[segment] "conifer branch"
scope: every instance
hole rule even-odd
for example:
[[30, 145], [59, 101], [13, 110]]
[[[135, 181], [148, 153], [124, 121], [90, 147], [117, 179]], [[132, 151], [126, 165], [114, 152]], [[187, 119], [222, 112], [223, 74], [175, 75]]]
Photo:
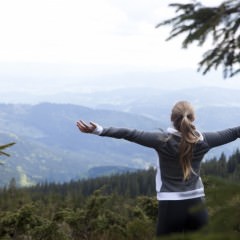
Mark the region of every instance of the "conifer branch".
[[175, 11], [177, 16], [159, 23], [156, 28], [166, 25], [170, 25], [172, 28], [168, 37], [166, 40], [168, 41], [180, 35], [186, 34], [186, 36], [182, 43], [182, 47], [186, 48], [194, 42], [197, 42], [199, 46], [203, 45], [210, 36], [213, 40], [212, 44], [214, 47], [203, 54], [203, 58], [199, 63], [198, 71], [203, 69], [203, 74], [206, 74], [212, 68], [217, 69], [219, 65], [223, 65], [224, 78], [234, 76], [240, 72], [240, 4], [239, 0], [229, 0], [224, 2], [217, 7], [205, 7], [199, 2], [194, 2], [190, 4], [181, 4], [175, 3], [168, 5], [177, 9]]

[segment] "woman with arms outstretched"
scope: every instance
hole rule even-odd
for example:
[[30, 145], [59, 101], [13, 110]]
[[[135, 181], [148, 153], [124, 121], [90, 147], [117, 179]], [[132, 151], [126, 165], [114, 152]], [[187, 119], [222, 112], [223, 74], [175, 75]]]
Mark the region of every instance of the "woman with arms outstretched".
[[[208, 215], [206, 207], [204, 205], [204, 187], [200, 175], [200, 165], [204, 156], [210, 149], [233, 141], [240, 137], [240, 127], [232, 128], [217, 132], [208, 132], [200, 133], [193, 124], [195, 117], [194, 109], [190, 103], [185, 101], [180, 101], [174, 105], [171, 115], [171, 121], [173, 126], [164, 131], [149, 132], [129, 129], [125, 128], [113, 128], [115, 127], [105, 128], [92, 122], [87, 124], [81, 120], [77, 122], [77, 126], [82, 133], [91, 133], [103, 136], [123, 139], [148, 147], [155, 149], [158, 155], [158, 160], [156, 176], [156, 184], [157, 198], [159, 203], [158, 210], [157, 236], [180, 232], [186, 232], [195, 231], [200, 229], [208, 223]], [[204, 207], [197, 208], [200, 204]]]

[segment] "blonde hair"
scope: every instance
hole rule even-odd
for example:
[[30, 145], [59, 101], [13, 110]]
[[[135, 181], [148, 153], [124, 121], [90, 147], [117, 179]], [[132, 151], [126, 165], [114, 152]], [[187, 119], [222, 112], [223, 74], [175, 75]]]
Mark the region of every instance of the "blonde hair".
[[189, 178], [191, 173], [194, 172], [192, 168], [191, 163], [193, 155], [193, 148], [195, 143], [199, 140], [200, 134], [197, 132], [195, 127], [193, 123], [195, 119], [195, 115], [194, 110], [192, 106], [189, 102], [185, 101], [179, 101], [179, 102], [175, 104], [172, 110], [171, 117], [171, 121], [173, 122], [173, 126], [180, 132], [181, 132], [181, 139], [179, 147], [179, 154], [180, 162], [183, 172], [183, 179], [186, 180]]

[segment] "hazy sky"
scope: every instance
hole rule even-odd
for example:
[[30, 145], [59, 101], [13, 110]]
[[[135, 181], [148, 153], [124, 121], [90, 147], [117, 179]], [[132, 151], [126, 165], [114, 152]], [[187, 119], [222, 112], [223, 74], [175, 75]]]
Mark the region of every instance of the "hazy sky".
[[[138, 86], [171, 87], [175, 88], [182, 87], [188, 87], [192, 85], [218, 85], [226, 87], [240, 87], [240, 83], [237, 79], [223, 80], [221, 70], [204, 77], [196, 73], [197, 65], [205, 49], [194, 46], [186, 50], [181, 49], [181, 39], [165, 42], [170, 29], [166, 27], [155, 29], [157, 23], [174, 15], [174, 10], [168, 7], [168, 3], [181, 1], [154, 0], [20, 0], [0, 1], [0, 92], [11, 91], [28, 92], [39, 94], [69, 91], [92, 91], [127, 86]], [[222, 1], [216, 0], [209, 1], [205, 0], [200, 2], [210, 5], [218, 4]]]

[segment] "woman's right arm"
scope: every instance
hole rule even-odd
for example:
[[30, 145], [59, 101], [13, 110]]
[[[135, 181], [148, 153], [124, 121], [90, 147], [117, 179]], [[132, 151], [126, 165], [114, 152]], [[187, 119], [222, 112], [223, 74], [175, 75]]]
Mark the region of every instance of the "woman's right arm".
[[93, 123], [90, 123], [90, 125], [87, 124], [82, 121], [77, 122], [77, 124], [80, 131], [86, 133], [93, 133], [102, 136], [110, 137], [120, 139], [124, 139], [144, 146], [154, 148], [158, 147], [161, 142], [167, 137], [159, 131], [154, 132], [140, 131], [135, 129], [121, 128], [109, 127], [111, 128], [103, 128], [97, 124]]
[[160, 146], [161, 142], [163, 142], [166, 137], [159, 131], [142, 131], [134, 129], [109, 127], [111, 128], [104, 128], [100, 136], [104, 136], [127, 140], [136, 143], [147, 147], [156, 148]]
[[209, 148], [211, 148], [223, 145], [231, 142], [239, 138], [240, 136], [240, 127], [236, 127], [234, 128], [230, 128], [225, 130], [214, 132], [209, 132], [203, 133], [204, 136], [208, 144]]

